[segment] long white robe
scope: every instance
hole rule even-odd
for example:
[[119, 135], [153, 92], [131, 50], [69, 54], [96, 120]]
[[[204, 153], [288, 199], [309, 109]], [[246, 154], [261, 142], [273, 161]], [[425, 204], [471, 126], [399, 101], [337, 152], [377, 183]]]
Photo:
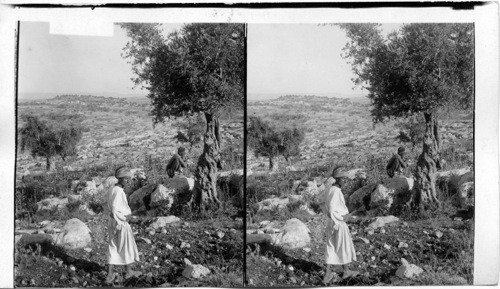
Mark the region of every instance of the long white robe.
[[109, 243], [107, 256], [108, 258], [108, 264], [119, 265], [127, 265], [139, 261], [139, 255], [132, 231], [130, 226], [126, 220], [126, 216], [131, 215], [131, 210], [128, 204], [124, 190], [120, 186], [115, 186], [112, 190], [108, 192], [107, 204], [108, 228]]
[[325, 255], [325, 260], [326, 264], [341, 265], [351, 263], [352, 261], [356, 261], [356, 254], [354, 246], [348, 226], [343, 220], [344, 215], [348, 214], [348, 210], [345, 204], [344, 198], [340, 188], [333, 186], [327, 186], [325, 196], [324, 211], [328, 218], [327, 226], [326, 230], [327, 234], [327, 239]]

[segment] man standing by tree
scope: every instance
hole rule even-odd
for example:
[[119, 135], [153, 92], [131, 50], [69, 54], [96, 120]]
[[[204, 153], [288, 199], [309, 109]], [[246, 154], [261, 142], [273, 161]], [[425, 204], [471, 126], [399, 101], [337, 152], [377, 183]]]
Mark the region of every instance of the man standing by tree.
[[392, 178], [397, 174], [402, 174], [402, 169], [408, 167], [408, 165], [404, 160], [405, 148], [403, 147], [399, 147], [397, 152], [389, 161], [387, 165], [386, 169], [388, 176]]
[[183, 169], [187, 167], [187, 166], [184, 160], [185, 154], [185, 148], [183, 147], [179, 147], [178, 149], [178, 153], [173, 155], [171, 159], [169, 161], [166, 167], [167, 174], [170, 178], [174, 177], [176, 173], [182, 174], [183, 173]]

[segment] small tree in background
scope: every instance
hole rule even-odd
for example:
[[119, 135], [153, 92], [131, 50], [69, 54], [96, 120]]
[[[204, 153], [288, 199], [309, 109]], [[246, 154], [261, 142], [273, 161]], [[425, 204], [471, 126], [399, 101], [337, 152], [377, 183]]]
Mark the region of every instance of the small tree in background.
[[288, 161], [291, 156], [297, 156], [300, 152], [299, 145], [304, 140], [305, 134], [304, 132], [296, 127], [290, 128], [278, 128], [256, 116], [252, 116], [249, 118], [248, 131], [248, 145], [253, 149], [256, 156], [264, 156], [269, 158], [269, 170], [274, 171], [278, 169], [276, 159], [280, 154]]
[[417, 113], [423, 114], [425, 121], [425, 133], [423, 139], [423, 150], [417, 161], [415, 176], [415, 185], [416, 193], [413, 202], [419, 209], [424, 204], [439, 204], [435, 186], [436, 178], [435, 173], [440, 167], [440, 140], [438, 122], [438, 113], [441, 108], [454, 107], [461, 109], [470, 109], [473, 103], [474, 93], [474, 33], [472, 24], [464, 23], [443, 24], [414, 23], [403, 25], [398, 32], [391, 33], [384, 39], [378, 24], [339, 24], [338, 26], [345, 31], [350, 40], [344, 49], [344, 57], [351, 60], [353, 71], [358, 77], [352, 81], [357, 85], [361, 85], [369, 91], [368, 97], [373, 107], [371, 113], [375, 123], [396, 117], [407, 117]]
[[163, 36], [160, 24], [122, 24], [130, 39], [125, 48], [125, 59], [130, 57], [136, 84], [142, 84], [149, 92], [148, 96], [153, 107], [151, 113], [154, 123], [162, 122], [169, 117], [189, 116], [195, 113], [202, 113], [205, 118], [204, 147], [196, 168], [194, 193], [190, 203], [197, 207], [210, 203], [218, 206], [220, 202], [216, 191], [217, 170], [221, 168], [221, 141], [219, 129], [219, 119], [222, 112], [231, 109], [243, 110], [244, 100], [245, 51], [244, 46], [245, 33], [243, 24], [197, 24], [185, 24], [180, 30], [174, 32], [168, 36]]
[[416, 145], [423, 142], [425, 131], [425, 127], [424, 120], [419, 121], [417, 117], [409, 117], [406, 121], [397, 124], [396, 127], [400, 128], [399, 134], [396, 138], [399, 142], [404, 143], [412, 143], [412, 152]]
[[[29, 115], [25, 115], [21, 117], [25, 121], [25, 125], [20, 129], [19, 133], [21, 138], [20, 145], [21, 151], [29, 149], [33, 157], [44, 157], [46, 160], [46, 167], [47, 171], [54, 169], [53, 158], [58, 155], [64, 160], [69, 156], [76, 155], [77, 151], [76, 147], [82, 136], [82, 132], [81, 128], [73, 124], [64, 122], [47, 122], [35, 116]], [[57, 118], [61, 121], [61, 115]]]

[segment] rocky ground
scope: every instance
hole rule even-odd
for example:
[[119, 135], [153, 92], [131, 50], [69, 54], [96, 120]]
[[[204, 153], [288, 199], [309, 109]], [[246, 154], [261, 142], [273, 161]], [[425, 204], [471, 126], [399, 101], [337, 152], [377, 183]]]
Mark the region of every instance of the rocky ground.
[[[229, 218], [220, 218], [216, 222], [212, 220], [200, 221], [177, 221], [151, 231], [146, 224], [151, 223], [151, 218], [137, 218], [132, 225], [141, 260], [133, 269], [143, 272], [141, 276], [127, 280], [120, 278], [115, 282], [115, 286], [127, 287], [214, 286], [237, 286], [242, 284], [242, 222], [233, 220]], [[85, 223], [90, 229], [92, 241], [82, 248], [64, 249], [48, 242], [37, 245], [17, 246], [15, 258], [15, 286], [24, 287], [28, 286], [41, 287], [103, 287], [107, 271], [106, 265], [107, 237], [106, 227], [107, 219], [100, 213]], [[184, 272], [188, 266], [185, 262], [190, 262], [201, 265], [209, 270], [204, 275], [198, 276]], [[32, 224], [31, 229], [40, 230], [41, 224]]]
[[[367, 229], [373, 218], [357, 217], [353, 218], [347, 222], [352, 235], [357, 254], [357, 261], [350, 265], [350, 269], [358, 271], [358, 276], [339, 280], [330, 284], [334, 286], [359, 285], [452, 285], [471, 284], [472, 280], [464, 277], [472, 275], [471, 268], [459, 262], [472, 262], [472, 259], [466, 259], [473, 247], [468, 240], [473, 233], [473, 223], [471, 219], [464, 220], [458, 217], [454, 219], [442, 216], [431, 220], [407, 221], [400, 219], [394, 222], [372, 230]], [[310, 230], [310, 241], [303, 247], [288, 249], [268, 243], [261, 245], [250, 245], [247, 249], [247, 279], [248, 285], [258, 287], [281, 286], [323, 286], [322, 279], [325, 273], [324, 257], [326, 233], [321, 228], [325, 228], [325, 218], [321, 216], [311, 216], [309, 220], [305, 223]], [[402, 265], [402, 258], [413, 264], [420, 265], [421, 273], [411, 278], [401, 278], [395, 273]], [[338, 275], [342, 276], [340, 268], [336, 268]], [[273, 226], [280, 227], [278, 222]]]

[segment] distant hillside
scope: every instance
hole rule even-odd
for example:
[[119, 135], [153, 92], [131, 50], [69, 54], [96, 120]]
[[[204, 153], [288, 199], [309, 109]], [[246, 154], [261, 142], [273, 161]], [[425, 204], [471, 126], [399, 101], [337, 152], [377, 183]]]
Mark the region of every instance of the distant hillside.
[[266, 100], [277, 99], [283, 96], [289, 95], [300, 96], [305, 96], [309, 97], [311, 96], [315, 97], [342, 98], [354, 99], [365, 100], [367, 99], [364, 94], [346, 94], [331, 92], [333, 93], [295, 93], [291, 94], [287, 93], [249, 93], [246, 99], [250, 102], [253, 101]]
[[80, 93], [70, 93], [72, 94], [66, 93], [19, 93], [18, 97], [18, 101], [21, 102], [36, 100], [51, 99], [60, 95], [97, 95], [105, 97], [124, 98], [128, 98], [126, 99], [132, 98], [143, 99], [141, 98], [147, 99], [146, 94], [147, 93], [127, 94], [115, 93], [111, 92], [95, 93], [89, 93], [84, 92]]

